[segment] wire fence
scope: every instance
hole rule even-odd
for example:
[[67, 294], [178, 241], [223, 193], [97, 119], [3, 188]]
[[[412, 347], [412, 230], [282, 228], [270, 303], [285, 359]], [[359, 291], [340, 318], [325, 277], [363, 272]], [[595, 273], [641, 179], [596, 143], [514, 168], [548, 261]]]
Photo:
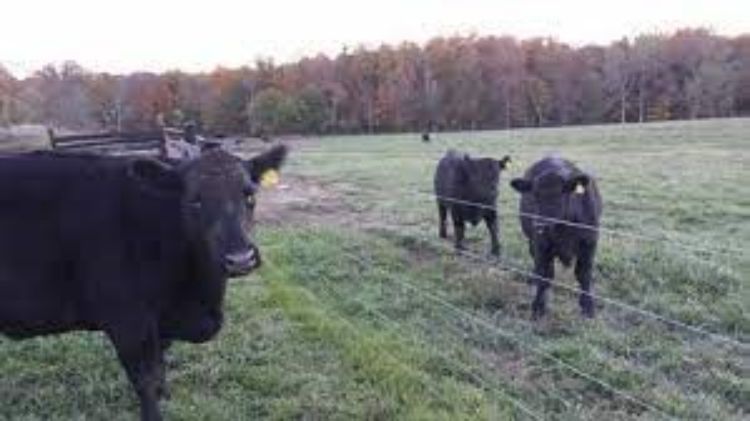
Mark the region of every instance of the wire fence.
[[[585, 230], [633, 239], [641, 241], [656, 242], [667, 242], [676, 247], [687, 251], [718, 254], [725, 254], [729, 253], [733, 254], [744, 255], [748, 252], [745, 249], [726, 246], [721, 248], [715, 247], [696, 246], [692, 244], [681, 242], [665, 237], [659, 237], [599, 226], [570, 221], [563, 219], [548, 217], [532, 213], [520, 211], [512, 211], [504, 210], [505, 212], [525, 218], [547, 222]], [[488, 210], [497, 211], [497, 207], [481, 203], [464, 200], [452, 197], [438, 195], [428, 191], [418, 190], [413, 193], [434, 197], [434, 199], [473, 207]]]
[[[672, 327], [682, 329], [698, 335], [707, 337], [715, 341], [727, 344], [746, 351], [750, 350], [750, 344], [734, 338], [707, 330], [703, 328], [686, 323], [625, 302], [561, 283], [525, 270], [516, 265], [511, 265], [499, 259], [491, 259], [467, 250], [459, 250], [458, 254], [502, 271], [517, 274], [529, 279], [547, 282], [552, 287], [576, 294], [585, 294], [594, 299], [656, 321]], [[453, 251], [450, 245], [438, 243], [421, 233], [409, 232], [410, 237], [438, 247], [446, 251]], [[403, 229], [397, 234], [403, 234]], [[516, 280], [521, 283], [525, 280]]]
[[[490, 320], [450, 302], [450, 299], [410, 283], [403, 276], [383, 271], [372, 262], [352, 253], [346, 253], [346, 257], [358, 262], [362, 265], [382, 273], [385, 277], [411, 293], [476, 325], [492, 331], [499, 337], [525, 351], [542, 359], [547, 360], [617, 397], [662, 418], [675, 419], [674, 413], [659, 404], [621, 389], [609, 382], [569, 362], [550, 353], [543, 348], [525, 341], [517, 335], [498, 326]], [[493, 269], [518, 275], [541, 282], [549, 282], [552, 287], [576, 294], [587, 294], [594, 299], [672, 328], [707, 338], [711, 341], [734, 347], [743, 352], [750, 350], [750, 344], [738, 339], [678, 320], [626, 302], [602, 295], [584, 291], [578, 288], [562, 284], [520, 268], [517, 262], [493, 259], [468, 251], [461, 251], [460, 255], [481, 263]], [[627, 238], [638, 241], [664, 242], [683, 250], [714, 255], [747, 253], [745, 249], [729, 247], [719, 248], [698, 246], [694, 244], [683, 242], [677, 242], [672, 239], [579, 223], [562, 219], [550, 218], [535, 214], [518, 211], [514, 213], [519, 217], [550, 222], [578, 229]], [[429, 240], [422, 232], [415, 233], [400, 224], [399, 229], [390, 232], [439, 247], [447, 251], [453, 251], [452, 247], [444, 242], [436, 239]], [[381, 311], [374, 308], [363, 301], [356, 298], [354, 300], [368, 312], [391, 325], [395, 326], [394, 330], [404, 333], [404, 338], [414, 339], [410, 332], [405, 332], [403, 326]], [[487, 209], [496, 210], [495, 206], [436, 195], [431, 192], [417, 190], [412, 192], [418, 196]], [[525, 414], [535, 419], [540, 419], [539, 414], [524, 402], [519, 402], [500, 389], [496, 391]], [[575, 404], [555, 393], [561, 402], [567, 407], [575, 407]], [[487, 389], [487, 384], [480, 378], [473, 378]], [[450, 355], [441, 354], [445, 360], [451, 360]], [[514, 281], [525, 282], [515, 278], [509, 278]], [[338, 296], [343, 300], [347, 298]]]
[[[615, 236], [623, 237], [646, 242], [668, 242], [676, 248], [694, 253], [701, 253], [706, 254], [739, 256], [745, 258], [749, 254], [747, 248], [730, 245], [725, 245], [720, 247], [716, 247], [699, 245], [694, 241], [684, 241], [673, 238], [665, 232], [660, 230], [651, 229], [649, 230], [658, 232], [658, 235], [650, 235], [637, 232], [611, 228], [599, 225], [597, 226], [561, 219], [552, 218], [527, 212], [511, 210], [503, 207], [503, 213], [544, 221], [581, 229], [588, 230]], [[421, 195], [431, 196], [435, 199], [438, 199], [450, 202], [483, 209], [497, 210], [496, 206], [449, 197], [438, 195], [430, 191], [416, 189], [413, 193]]]
[[[427, 346], [430, 352], [438, 356], [444, 361], [452, 365], [457, 367], [460, 372], [471, 378], [474, 382], [487, 392], [492, 393], [496, 393], [501, 399], [506, 401], [530, 417], [536, 420], [541, 420], [545, 419], [537, 410], [533, 410], [530, 406], [501, 388], [498, 381], [492, 382], [478, 374], [471, 367], [452, 357], [448, 353], [433, 346], [425, 341], [418, 340], [413, 333], [408, 331], [404, 326], [378, 309], [359, 298], [346, 297], [329, 287], [318, 285], [324, 290], [324, 294], [335, 302], [342, 302], [347, 300], [351, 300], [360, 306], [367, 312], [378, 318], [381, 322], [388, 325], [391, 332], [400, 333], [399, 337], [404, 338], [421, 348]], [[563, 401], [566, 406], [571, 407], [574, 405], [557, 394], [555, 397]], [[355, 255], [347, 253], [348, 258], [356, 259], [361, 262]]]
[[[425, 297], [436, 304], [453, 312], [475, 324], [488, 328], [497, 334], [503, 339], [521, 348], [527, 349], [542, 358], [550, 360], [557, 365], [601, 387], [610, 393], [642, 408], [656, 413], [668, 419], [673, 419], [673, 417], [654, 405], [613, 386], [609, 383], [541, 349], [522, 340], [517, 336], [503, 330], [487, 319], [461, 309], [449, 302], [447, 298], [434, 293], [429, 293], [396, 275], [382, 269], [374, 264], [353, 253], [345, 252], [345, 257], [375, 271], [387, 279], [393, 281], [399, 286], [421, 297]], [[457, 360], [434, 346], [430, 346], [430, 352], [434, 353], [451, 364], [458, 366], [461, 371], [488, 391], [492, 391], [527, 415], [534, 419], [546, 419], [536, 410], [532, 410], [529, 405], [500, 388], [496, 380], [491, 386], [488, 380], [478, 374], [469, 366]], [[353, 301], [363, 308], [367, 312], [373, 315], [391, 326], [391, 330], [401, 333], [401, 337], [422, 347], [426, 342], [417, 340], [412, 332], [407, 331], [404, 326], [387, 315], [361, 299], [342, 295], [333, 288], [316, 283], [317, 288], [322, 288], [325, 296], [332, 298], [333, 302]], [[575, 408], [577, 405], [566, 399], [553, 390], [545, 389], [544, 392], [564, 404], [568, 408]], [[455, 332], [459, 335], [465, 336], [465, 332]], [[426, 328], [421, 322], [421, 327]]]
[[[467, 251], [461, 251], [463, 255], [502, 270], [520, 275], [532, 280], [547, 282], [554, 288], [561, 289], [571, 293], [588, 295], [594, 299], [617, 307], [627, 311], [662, 323], [671, 327], [679, 328], [700, 335], [708, 337], [716, 341], [728, 344], [746, 350], [750, 349], [750, 344], [734, 338], [707, 330], [703, 328], [659, 314], [653, 311], [641, 308], [632, 304], [591, 292], [586, 292], [579, 288], [566, 285], [530, 272], [522, 268], [516, 263], [494, 259], [489, 259], [481, 255]], [[547, 222], [552, 222], [576, 228], [623, 236], [637, 240], [652, 241], [661, 241], [658, 238], [638, 235], [622, 231], [605, 229], [596, 226], [572, 222], [562, 219], [544, 217], [539, 215], [517, 211], [517, 215], [533, 219], [541, 219]], [[481, 203], [473, 202], [437, 195], [431, 192], [415, 191], [415, 193], [424, 196], [495, 211], [497, 208]], [[423, 241], [430, 243], [427, 236], [420, 232], [411, 232], [412, 237], [419, 238]], [[701, 251], [713, 251], [713, 249], [700, 248]], [[451, 247], [441, 243], [439, 247]], [[696, 250], [688, 246], [678, 245], [690, 249]], [[405, 228], [400, 228], [401, 233], [405, 232]]]
[[[450, 302], [450, 298], [421, 288], [408, 281], [405, 276], [384, 270], [374, 261], [350, 252], [344, 252], [345, 257], [370, 270], [376, 271], [389, 280], [406, 290], [477, 325], [492, 331], [501, 338], [538, 357], [551, 361], [556, 365], [624, 400], [666, 419], [675, 419], [675, 415], [660, 405], [625, 391], [580, 367], [554, 355], [539, 347], [529, 343], [513, 333], [503, 329], [487, 318], [469, 311]], [[651, 317], [676, 327], [683, 328], [693, 333], [704, 335], [716, 340], [740, 347], [744, 351], [748, 350], [748, 345], [730, 338], [694, 327], [639, 308], [622, 303], [610, 298], [593, 295], [596, 299], [602, 299], [644, 316]], [[394, 325], [410, 340], [414, 339], [410, 332], [404, 332], [404, 328], [397, 322], [365, 302], [355, 297], [353, 300], [362, 306], [365, 310]], [[513, 403], [520, 410], [534, 419], [538, 419], [539, 414], [525, 403]], [[568, 401], [557, 393], [553, 393], [567, 408], [575, 408], [576, 404]], [[485, 258], [476, 259], [494, 268], [499, 262]], [[419, 239], [411, 232], [405, 234], [402, 229], [395, 233], [411, 239]], [[451, 248], [444, 242], [424, 240], [428, 243], [437, 244], [447, 250]], [[515, 268], [509, 268], [518, 273], [526, 276], [535, 275]], [[353, 298], [336, 294], [339, 303]], [[465, 256], [477, 258], [477, 254], [461, 253]], [[580, 293], [579, 289], [567, 287], [569, 291]], [[448, 360], [452, 358], [443, 352], [442, 358]], [[474, 379], [486, 386], [486, 382]], [[501, 265], [500, 270], [509, 270]], [[525, 409], [520, 405], [526, 405]]]
[[[495, 260], [491, 262], [481, 256], [467, 252], [462, 252], [465, 256], [490, 264], [497, 268], [507, 272], [511, 272], [537, 281], [548, 282], [554, 287], [578, 294], [587, 294], [593, 298], [600, 301], [660, 322], [671, 327], [679, 328], [696, 334], [708, 337], [716, 341], [732, 345], [746, 351], [750, 345], [740, 340], [716, 333], [700, 327], [667, 317], [649, 310], [638, 307], [634, 305], [565, 285], [529, 272], [507, 262]], [[746, 255], [747, 249], [729, 246], [719, 247], [700, 246], [687, 242], [677, 241], [664, 235], [660, 236], [649, 235], [576, 222], [568, 220], [548, 217], [528, 212], [504, 210], [504, 213], [509, 213], [520, 217], [562, 225], [577, 229], [584, 230], [646, 242], [665, 242], [678, 249], [698, 253], [705, 253], [717, 255], [727, 254], [734, 255]], [[482, 203], [468, 201], [452, 197], [441, 196], [429, 191], [417, 190], [413, 193], [438, 200], [489, 210], [496, 211], [497, 207]]]
[[[503, 261], [495, 259], [490, 260], [485, 257], [464, 250], [463, 255], [503, 271], [517, 274], [536, 281], [547, 282], [554, 288], [577, 294], [585, 294], [596, 300], [661, 323], [667, 326], [684, 330], [699, 335], [707, 337], [717, 342], [727, 344], [743, 350], [750, 350], [750, 344], [739, 339], [711, 331], [705, 328], [681, 321], [629, 303], [599, 294], [584, 291], [579, 288], [556, 282], [552, 279], [545, 278], [521, 268], [517, 262]], [[639, 241], [658, 242], [666, 242], [680, 249], [706, 253], [719, 254], [729, 252], [742, 253], [744, 249], [721, 249], [705, 247], [700, 247], [663, 238], [638, 234], [622, 230], [618, 230], [556, 218], [547, 217], [531, 213], [518, 211], [513, 213], [520, 217], [544, 221], [589, 231], [623, 237]], [[427, 191], [410, 189], [409, 192], [423, 197], [494, 211], [498, 209], [494, 206], [435, 194]], [[425, 241], [424, 233], [418, 232], [413, 234]], [[400, 233], [405, 232], [402, 226]], [[441, 248], [446, 245], [441, 243]]]
[[418, 287], [398, 276], [394, 276], [376, 267], [370, 262], [364, 261], [361, 257], [351, 253], [346, 253], [347, 257], [380, 272], [400, 286], [433, 302], [461, 317], [490, 330], [504, 339], [544, 359], [551, 361], [557, 365], [625, 400], [662, 416], [667, 419], [674, 419], [674, 417], [655, 405], [626, 392], [570, 363], [542, 349], [528, 343], [512, 333], [502, 329], [490, 320], [463, 309], [453, 304], [446, 298]]

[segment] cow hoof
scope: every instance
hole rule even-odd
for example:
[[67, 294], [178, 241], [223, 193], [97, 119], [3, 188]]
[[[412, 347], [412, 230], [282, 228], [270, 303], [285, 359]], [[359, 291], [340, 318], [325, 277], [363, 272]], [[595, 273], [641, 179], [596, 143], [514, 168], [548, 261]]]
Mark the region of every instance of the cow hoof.
[[171, 400], [171, 394], [168, 387], [166, 385], [162, 385], [158, 388], [157, 393], [158, 397], [160, 400], [167, 401]]
[[594, 303], [592, 299], [589, 295], [581, 295], [579, 299], [579, 303], [581, 311], [582, 316], [589, 318], [594, 318], [595, 312]]
[[542, 319], [545, 315], [546, 314], [546, 310], [545, 306], [535, 302], [532, 305], [532, 320], [535, 321]]
[[536, 312], [536, 311], [532, 313], [531, 320], [534, 321], [538, 321], [543, 319], [545, 314], [543, 313], [545, 312]]
[[595, 316], [595, 312], [593, 308], [582, 308], [581, 311], [582, 316], [589, 319], [593, 319]]

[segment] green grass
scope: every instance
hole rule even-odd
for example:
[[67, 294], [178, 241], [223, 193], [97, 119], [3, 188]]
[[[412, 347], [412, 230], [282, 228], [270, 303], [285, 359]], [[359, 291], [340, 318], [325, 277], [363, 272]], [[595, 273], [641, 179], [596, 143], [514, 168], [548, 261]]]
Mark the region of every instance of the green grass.
[[[480, 155], [512, 155], [518, 165], [503, 176], [500, 197], [504, 258], [525, 269], [530, 263], [514, 212], [518, 200], [506, 182], [543, 153], [556, 151], [598, 174], [605, 201], [604, 226], [663, 240], [653, 241], [603, 234], [596, 266], [596, 293], [747, 343], [750, 339], [749, 255], [745, 250], [750, 239], [750, 119], [680, 123], [439, 134], [431, 144], [421, 144], [418, 135], [349, 136], [326, 138], [299, 147], [292, 153], [286, 173], [306, 177], [324, 186], [336, 200], [337, 218], [291, 220], [282, 226], [262, 226], [258, 237], [267, 262], [257, 274], [232, 282], [228, 294], [226, 326], [216, 341], [200, 346], [178, 344], [170, 354], [168, 375], [174, 398], [163, 406], [168, 419], [530, 419], [529, 412], [550, 419], [746, 419], [750, 413], [750, 351], [656, 321], [603, 302], [594, 321], [579, 317], [576, 298], [562, 290], [551, 289], [549, 317], [539, 323], [529, 321], [529, 291], [522, 277], [452, 254], [449, 242], [438, 242], [434, 199], [417, 191], [430, 191], [435, 162], [449, 146]], [[134, 419], [137, 404], [107, 342], [97, 334], [73, 334], [19, 342], [0, 339], [0, 419]], [[489, 247], [484, 227], [468, 229], [470, 248], [484, 255]], [[558, 281], [575, 289], [571, 271], [558, 270]], [[720, 252], [688, 251], [680, 243]]]

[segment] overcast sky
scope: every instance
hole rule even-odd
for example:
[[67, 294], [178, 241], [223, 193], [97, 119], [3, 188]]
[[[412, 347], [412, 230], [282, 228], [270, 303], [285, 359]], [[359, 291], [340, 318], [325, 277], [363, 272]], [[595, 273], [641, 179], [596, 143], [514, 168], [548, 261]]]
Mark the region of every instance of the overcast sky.
[[750, 32], [750, 0], [454, 0], [300, 0], [229, 1], [88, 0], [3, 0], [0, 22], [0, 63], [20, 76], [47, 63], [72, 59], [93, 70], [119, 72], [138, 70], [160, 71], [177, 68], [189, 71], [210, 70], [220, 65], [233, 67], [250, 63], [257, 57], [272, 57], [280, 63], [319, 53], [336, 54], [344, 45], [395, 43], [405, 40], [423, 42], [433, 36], [475, 33], [480, 35], [551, 36], [572, 44], [603, 43], [644, 32], [669, 31], [681, 27], [705, 26], [720, 34], [731, 35]]

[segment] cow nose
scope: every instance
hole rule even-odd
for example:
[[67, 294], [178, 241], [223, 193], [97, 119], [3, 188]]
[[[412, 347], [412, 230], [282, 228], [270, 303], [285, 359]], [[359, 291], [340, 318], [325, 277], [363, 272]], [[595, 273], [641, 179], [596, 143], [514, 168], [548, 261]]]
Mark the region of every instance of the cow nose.
[[259, 250], [254, 246], [250, 246], [248, 249], [240, 252], [230, 253], [225, 256], [225, 266], [231, 277], [232, 276], [238, 276], [246, 274], [260, 266], [261, 262]]

